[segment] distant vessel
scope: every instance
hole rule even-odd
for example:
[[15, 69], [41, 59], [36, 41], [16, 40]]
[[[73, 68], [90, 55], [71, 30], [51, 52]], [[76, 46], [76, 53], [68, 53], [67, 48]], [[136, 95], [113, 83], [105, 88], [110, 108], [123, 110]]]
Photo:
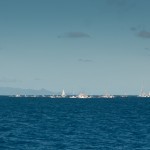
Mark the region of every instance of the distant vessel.
[[141, 91], [139, 97], [146, 97], [146, 93], [144, 92], [142, 88], [141, 87]]
[[107, 93], [101, 96], [103, 98], [114, 98], [114, 95], [110, 95], [110, 94], [106, 92]]
[[68, 98], [78, 98], [74, 95], [73, 95]]
[[105, 98], [114, 98], [114, 96], [112, 95], [103, 95], [100, 97]]
[[50, 95], [50, 98], [56, 98], [55, 95]]
[[80, 93], [78, 96], [78, 98], [88, 98], [88, 95], [84, 94], [85, 93]]
[[63, 89], [61, 96], [62, 98], [66, 97], [65, 91]]
[[140, 93], [139, 97], [150, 97], [150, 91], [148, 94], [143, 91], [145, 90], [141, 89], [141, 93]]
[[16, 97], [20, 97], [22, 96], [18, 94], [16, 95], [14, 96]]

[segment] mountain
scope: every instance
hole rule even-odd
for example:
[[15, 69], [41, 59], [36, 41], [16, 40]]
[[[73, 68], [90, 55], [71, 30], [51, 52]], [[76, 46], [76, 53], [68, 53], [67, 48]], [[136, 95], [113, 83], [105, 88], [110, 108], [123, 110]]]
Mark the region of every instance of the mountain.
[[41, 89], [37, 90], [33, 89], [25, 89], [19, 88], [5, 87], [0, 87], [0, 95], [18, 95], [16, 94], [23, 95], [50, 95], [55, 94], [55, 93], [45, 89]]

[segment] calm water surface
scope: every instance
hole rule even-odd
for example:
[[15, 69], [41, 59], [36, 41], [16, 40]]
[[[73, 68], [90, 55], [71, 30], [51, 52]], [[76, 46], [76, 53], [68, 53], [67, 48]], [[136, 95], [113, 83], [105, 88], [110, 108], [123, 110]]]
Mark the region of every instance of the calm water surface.
[[135, 97], [121, 99], [117, 98], [112, 100], [96, 99], [83, 100], [67, 99], [60, 99], [38, 98], [18, 98], [0, 97], [0, 149], [5, 150], [27, 150], [25, 149], [34, 150], [150, 150], [150, 99], [133, 98]]

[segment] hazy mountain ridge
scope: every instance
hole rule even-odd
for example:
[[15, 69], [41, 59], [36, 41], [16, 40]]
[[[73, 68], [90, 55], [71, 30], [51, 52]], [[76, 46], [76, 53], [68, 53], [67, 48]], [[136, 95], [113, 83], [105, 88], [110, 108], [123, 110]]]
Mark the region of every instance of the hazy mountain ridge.
[[51, 95], [56, 93], [54, 92], [52, 92], [43, 88], [41, 89], [27, 89], [19, 88], [5, 87], [0, 87], [0, 95], [15, 95], [19, 94], [20, 95]]

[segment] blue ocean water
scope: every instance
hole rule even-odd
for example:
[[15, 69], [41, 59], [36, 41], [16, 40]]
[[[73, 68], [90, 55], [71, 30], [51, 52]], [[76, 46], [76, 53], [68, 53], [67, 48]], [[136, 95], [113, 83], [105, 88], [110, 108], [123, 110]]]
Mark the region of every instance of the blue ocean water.
[[0, 97], [0, 149], [5, 150], [75, 150], [146, 150], [150, 149], [150, 99], [139, 98], [133, 97], [126, 98], [106, 99], [90, 99], [86, 100], [68, 99], [61, 99], [39, 98], [30, 98]]

